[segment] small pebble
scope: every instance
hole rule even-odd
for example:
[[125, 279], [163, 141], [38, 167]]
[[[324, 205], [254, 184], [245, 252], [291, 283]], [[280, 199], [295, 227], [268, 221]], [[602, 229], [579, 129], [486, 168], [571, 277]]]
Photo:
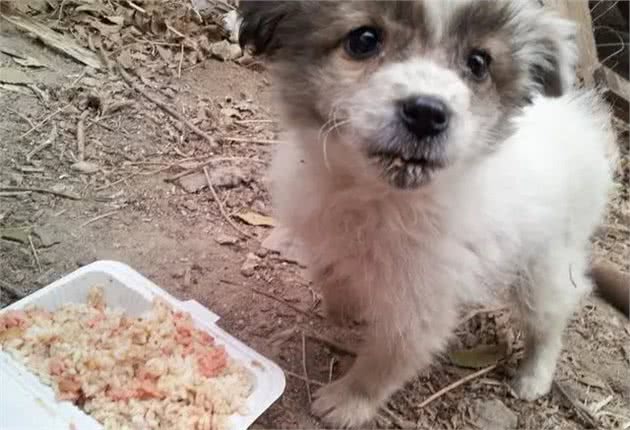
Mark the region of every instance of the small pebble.
[[260, 259], [259, 257], [252, 253], [249, 253], [246, 258], [246, 259], [241, 268], [241, 272], [243, 276], [250, 277], [255, 274], [255, 270], [259, 267]]

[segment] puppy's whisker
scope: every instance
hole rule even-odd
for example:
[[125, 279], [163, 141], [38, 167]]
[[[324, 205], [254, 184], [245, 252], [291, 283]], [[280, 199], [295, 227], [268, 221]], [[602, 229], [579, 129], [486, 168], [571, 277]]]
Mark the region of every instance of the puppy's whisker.
[[346, 120], [338, 121], [333, 117], [333, 122], [331, 126], [324, 132], [322, 142], [322, 147], [324, 162], [325, 166], [328, 171], [331, 171], [331, 167], [328, 156], [328, 149], [327, 151], [328, 140], [330, 133], [336, 130], [342, 126], [348, 124], [351, 120]]
[[330, 133], [341, 125], [338, 121], [338, 113], [340, 109], [339, 104], [335, 104], [331, 109], [329, 114], [329, 118], [320, 128], [318, 132], [318, 140], [322, 145], [323, 157], [326, 169], [331, 172], [331, 167], [329, 162], [327, 150], [327, 140]]

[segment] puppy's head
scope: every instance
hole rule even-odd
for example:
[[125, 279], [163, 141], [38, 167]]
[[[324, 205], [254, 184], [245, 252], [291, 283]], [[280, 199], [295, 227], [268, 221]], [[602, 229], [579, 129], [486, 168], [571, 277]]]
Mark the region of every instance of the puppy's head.
[[313, 1], [242, 1], [241, 44], [253, 46], [257, 52], [268, 54], [274, 63], [281, 101], [296, 127], [335, 128], [334, 144], [347, 146], [372, 172], [398, 188], [415, 188], [427, 183], [438, 172], [466, 162], [487, 153], [502, 141], [509, 128], [509, 118], [538, 93], [559, 97], [572, 85], [576, 55], [573, 25], [540, 8], [529, 0]]

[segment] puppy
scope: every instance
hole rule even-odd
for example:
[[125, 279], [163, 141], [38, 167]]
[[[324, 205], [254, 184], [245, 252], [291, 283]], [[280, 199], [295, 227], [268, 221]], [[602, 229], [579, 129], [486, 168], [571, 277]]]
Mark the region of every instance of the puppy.
[[588, 274], [589, 238], [602, 218], [612, 180], [614, 137], [609, 127], [609, 115], [596, 94], [572, 90], [576, 52], [573, 25], [529, 1], [481, 0], [353, 1], [290, 1], [241, 1], [241, 42], [271, 56], [287, 141], [278, 147], [272, 167], [272, 192], [277, 216], [306, 246], [314, 281], [321, 286], [328, 315], [339, 322], [358, 315], [370, 322], [366, 342], [348, 374], [317, 392], [311, 411], [333, 427], [359, 427], [371, 421], [382, 404], [444, 348], [457, 323], [459, 304], [490, 300], [500, 287], [510, 286], [527, 328], [526, 353], [513, 386], [522, 399], [533, 400], [549, 392], [561, 344], [562, 332], [582, 297], [593, 288]]

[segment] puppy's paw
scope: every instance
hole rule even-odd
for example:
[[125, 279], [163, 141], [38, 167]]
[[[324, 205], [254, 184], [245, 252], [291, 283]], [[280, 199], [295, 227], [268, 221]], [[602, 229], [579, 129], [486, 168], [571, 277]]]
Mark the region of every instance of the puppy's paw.
[[518, 373], [512, 383], [512, 387], [519, 398], [528, 401], [533, 401], [549, 393], [553, 380], [552, 378], [540, 377], [540, 375], [536, 375], [529, 372]]
[[374, 402], [352, 390], [350, 385], [343, 378], [339, 380], [321, 388], [315, 394], [315, 399], [312, 405], [311, 410], [312, 414], [318, 417], [326, 424], [336, 428], [354, 428], [364, 426], [371, 421], [376, 415], [378, 411], [378, 405]]

